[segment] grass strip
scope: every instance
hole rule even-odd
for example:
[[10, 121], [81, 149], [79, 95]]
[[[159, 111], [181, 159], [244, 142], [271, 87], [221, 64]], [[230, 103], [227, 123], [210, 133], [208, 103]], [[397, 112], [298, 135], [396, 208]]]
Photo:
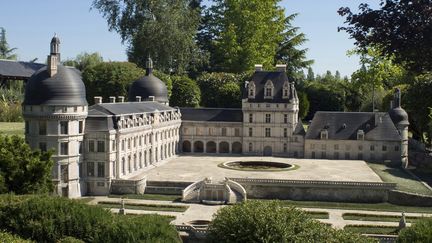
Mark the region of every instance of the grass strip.
[[[345, 213], [342, 215], [344, 220], [349, 220], [370, 221], [391, 222], [399, 222], [401, 218], [401, 216], [395, 215], [373, 215], [369, 214], [353, 213]], [[406, 216], [406, 222], [410, 223], [414, 223], [421, 219], [422, 219], [422, 217], [410, 216]]]
[[368, 225], [348, 225], [344, 227], [344, 230], [361, 234], [374, 234], [393, 235], [397, 235], [398, 233], [398, 228], [393, 226], [386, 226]]
[[[183, 212], [187, 210], [189, 208], [186, 206], [170, 205], [150, 204], [139, 204], [125, 203], [125, 209], [139, 210], [154, 211], [162, 211], [179, 212]], [[121, 208], [121, 203], [119, 202], [108, 202], [102, 201], [97, 204], [105, 208]]]
[[0, 134], [9, 135], [17, 135], [21, 137], [24, 137], [24, 123], [22, 122], [0, 122]]
[[77, 200], [84, 203], [88, 203], [96, 198], [91, 197], [87, 197], [85, 198], [81, 198], [75, 199], [73, 200]]
[[311, 218], [318, 219], [329, 219], [329, 214], [328, 212], [324, 212], [310, 211], [306, 211], [307, 214], [310, 215]]
[[174, 195], [154, 194], [130, 194], [120, 195], [112, 194], [107, 197], [112, 198], [116, 198], [135, 199], [149, 200], [166, 201], [180, 201], [181, 199], [182, 198], [178, 195]]
[[[396, 205], [388, 203], [354, 203], [334, 202], [312, 201], [303, 201], [283, 200], [279, 200], [283, 205], [310, 208], [321, 208], [336, 209], [359, 210], [380, 211], [399, 212], [422, 213], [432, 213], [432, 207], [424, 207], [404, 206]], [[267, 200], [265, 199], [254, 199], [257, 200]]]

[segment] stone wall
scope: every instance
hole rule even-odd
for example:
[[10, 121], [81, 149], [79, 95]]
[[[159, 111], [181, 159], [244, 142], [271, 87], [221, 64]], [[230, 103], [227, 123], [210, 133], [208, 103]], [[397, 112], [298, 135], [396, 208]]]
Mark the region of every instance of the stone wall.
[[417, 194], [405, 192], [394, 190], [393, 190], [389, 192], [388, 198], [388, 202], [399, 205], [410, 206], [411, 206], [432, 207], [432, 196]]

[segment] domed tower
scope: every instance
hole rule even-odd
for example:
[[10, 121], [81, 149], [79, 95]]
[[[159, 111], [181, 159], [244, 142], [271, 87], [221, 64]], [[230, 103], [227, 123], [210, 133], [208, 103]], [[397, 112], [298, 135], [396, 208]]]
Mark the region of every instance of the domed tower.
[[392, 109], [390, 109], [389, 114], [393, 122], [398, 130], [400, 135], [401, 135], [401, 144], [400, 148], [401, 156], [401, 165], [406, 168], [408, 165], [408, 128], [409, 124], [408, 115], [406, 111], [401, 107], [401, 93], [400, 89], [396, 88], [394, 95], [394, 99], [393, 102]]
[[47, 150], [52, 149], [54, 150], [53, 156], [54, 164], [52, 171], [52, 176], [55, 186], [55, 190], [57, 194], [72, 198], [81, 196], [79, 169], [79, 165], [82, 160], [82, 145], [84, 134], [84, 130], [85, 120], [87, 116], [88, 106], [86, 99], [85, 87], [79, 71], [74, 68], [64, 66], [60, 64], [60, 58], [59, 47], [60, 41], [58, 37], [54, 36], [51, 41], [51, 52], [48, 56], [47, 66], [40, 69], [31, 76], [26, 85], [24, 102], [23, 103], [23, 115], [25, 122], [25, 134], [26, 140], [33, 149]]
[[153, 63], [150, 57], [146, 64], [146, 75], [137, 80], [133, 82], [129, 90], [128, 100], [131, 102], [143, 100], [153, 100], [167, 105], [169, 104], [168, 97], [168, 92], [165, 83], [152, 74], [153, 68]]

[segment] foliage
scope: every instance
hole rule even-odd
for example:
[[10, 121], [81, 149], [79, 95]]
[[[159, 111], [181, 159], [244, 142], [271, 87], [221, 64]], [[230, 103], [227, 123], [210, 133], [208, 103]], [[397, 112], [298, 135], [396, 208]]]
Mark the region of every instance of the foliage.
[[0, 87], [0, 122], [19, 122], [23, 121], [21, 104], [24, 98], [23, 91], [23, 82], [21, 81], [15, 80], [10, 82], [4, 87]]
[[126, 62], [104, 62], [94, 66], [90, 66], [84, 70], [82, 77], [87, 90], [87, 101], [92, 104], [94, 96], [102, 96], [105, 101], [111, 96], [124, 96], [127, 100], [129, 87], [133, 81], [143, 76], [144, 76], [144, 70], [136, 66], [135, 64]]
[[190, 6], [191, 0], [182, 0], [178, 1], [170, 0], [160, 0], [156, 1], [152, 0], [93, 0], [93, 6], [106, 18], [110, 31], [115, 31], [119, 33], [123, 41], [129, 43], [128, 52], [129, 60], [144, 68], [147, 57], [151, 56], [161, 71], [168, 72], [182, 73], [189, 68], [190, 63], [200, 62], [204, 58], [200, 53], [194, 38], [196, 34], [200, 18], [198, 9]]
[[364, 50], [370, 47], [377, 48], [383, 56], [390, 57], [394, 57], [395, 62], [402, 65], [407, 69], [415, 73], [422, 73], [432, 71], [432, 48], [431, 44], [432, 29], [431, 25], [432, 19], [432, 7], [430, 0], [417, 1], [401, 0], [380, 0], [380, 9], [375, 10], [370, 8], [368, 4], [359, 4], [359, 13], [353, 13], [349, 8], [345, 7], [340, 8], [338, 13], [346, 18], [345, 22], [348, 26], [338, 28], [347, 32], [351, 38], [356, 40], [355, 44]]
[[78, 55], [77, 55], [75, 59], [70, 59], [63, 62], [63, 65], [68, 66], [72, 66], [76, 68], [81, 71], [85, 70], [85, 68], [94, 66], [98, 64], [103, 62], [103, 58], [98, 52], [90, 53], [84, 52]]
[[[55, 242], [69, 236], [87, 242], [180, 242], [175, 228], [170, 224], [166, 218], [156, 215], [148, 215], [132, 217], [128, 217], [112, 214], [108, 211], [96, 206], [87, 205], [78, 201], [72, 200], [65, 198], [42, 196], [23, 198], [19, 198], [9, 195], [0, 196], [0, 228], [5, 229], [18, 235], [25, 238], [30, 238], [38, 242]], [[73, 241], [69, 237], [69, 242]]]
[[29, 243], [33, 241], [25, 240], [19, 237], [9, 233], [8, 232], [0, 231], [0, 238], [2, 243]]
[[53, 164], [51, 157], [52, 152], [43, 152], [39, 150], [33, 151], [25, 141], [23, 138], [16, 136], [6, 136], [0, 135], [0, 193], [13, 192], [18, 194], [37, 193], [45, 193], [53, 191], [53, 185], [51, 179], [51, 171]]
[[306, 40], [303, 34], [297, 34], [298, 28], [292, 26], [291, 23], [297, 14], [295, 14], [285, 17], [284, 9], [278, 6], [279, 0], [262, 1], [258, 0], [217, 0], [206, 12], [203, 18], [204, 23], [198, 38], [201, 47], [205, 50], [210, 53], [210, 71], [241, 72], [251, 70], [255, 64], [263, 64], [265, 68], [270, 68], [277, 62], [289, 62], [289, 66], [295, 68], [307, 66], [311, 62], [305, 60], [305, 54], [306, 50], [298, 50], [298, 46], [305, 42]]
[[59, 241], [56, 242], [58, 243], [84, 243], [84, 241], [77, 239], [73, 237], [68, 236], [64, 238], [59, 240]]
[[313, 118], [314, 114], [318, 111], [343, 111], [345, 102], [343, 90], [342, 90], [335, 86], [328, 84], [315, 82], [308, 85], [305, 89], [306, 94], [309, 99], [310, 105], [309, 113], [305, 118], [309, 120]]
[[201, 94], [200, 89], [196, 82], [186, 76], [172, 76], [173, 83], [173, 87], [172, 94], [170, 98], [170, 106], [189, 107], [198, 107], [200, 103]]
[[398, 241], [403, 243], [408, 242], [432, 242], [432, 218], [425, 218], [419, 220], [410, 227], [404, 229], [399, 233], [399, 237]]
[[336, 230], [317, 221], [310, 218], [306, 212], [297, 209], [293, 207], [285, 207], [277, 201], [271, 201], [267, 202], [261, 201], [249, 201], [229, 207], [223, 207], [217, 212], [209, 226], [208, 240], [211, 242], [370, 242], [372, 241], [359, 235], [340, 230]]
[[304, 92], [299, 91], [298, 93], [299, 103], [299, 111], [298, 115], [300, 119], [304, 119], [308, 113], [309, 112], [310, 104], [307, 94]]
[[1, 32], [0, 33], [0, 59], [8, 59], [15, 60], [17, 59], [17, 55], [12, 53], [18, 48], [9, 48], [9, 45], [6, 39], [6, 31], [5, 29], [0, 27]]

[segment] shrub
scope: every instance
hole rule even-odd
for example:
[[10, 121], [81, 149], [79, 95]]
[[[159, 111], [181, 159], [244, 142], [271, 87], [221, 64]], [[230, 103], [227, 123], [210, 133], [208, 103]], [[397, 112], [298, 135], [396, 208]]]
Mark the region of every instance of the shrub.
[[410, 227], [404, 229], [400, 232], [399, 237], [399, 241], [402, 242], [432, 242], [432, 218], [425, 218], [419, 220]]
[[217, 212], [209, 226], [208, 240], [211, 242], [369, 242], [369, 239], [341, 230], [335, 230], [330, 227], [310, 218], [307, 213], [292, 207], [285, 207], [276, 201], [262, 202], [264, 201], [248, 201], [241, 204], [222, 208]]
[[0, 228], [16, 234], [25, 238], [30, 238], [38, 242], [75, 242], [70, 237], [87, 242], [135, 242], [139, 241], [148, 242], [179, 242], [179, 237], [174, 227], [163, 217], [155, 215], [147, 215], [132, 217], [126, 217], [111, 214], [108, 210], [95, 206], [91, 206], [75, 200], [71, 200], [66, 198], [43, 196], [17, 197], [8, 195], [0, 197]]
[[4, 232], [0, 231], [0, 242], [5, 243], [29, 243], [33, 241], [26, 240], [14, 235], [7, 232]]

